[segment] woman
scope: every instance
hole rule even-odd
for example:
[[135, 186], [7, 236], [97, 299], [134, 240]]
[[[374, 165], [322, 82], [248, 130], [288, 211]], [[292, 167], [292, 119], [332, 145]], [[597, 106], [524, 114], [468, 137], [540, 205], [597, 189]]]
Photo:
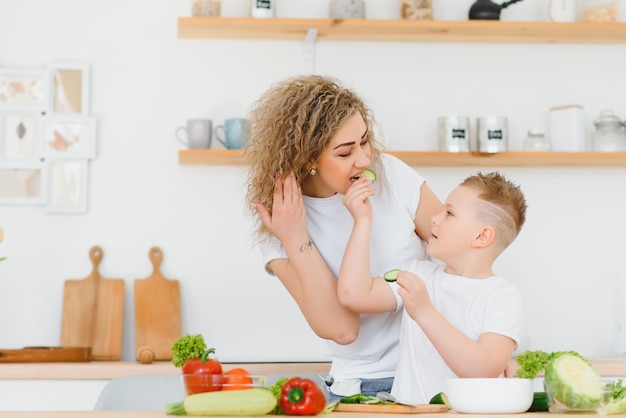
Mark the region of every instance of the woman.
[[296, 302], [315, 333], [326, 340], [332, 363], [329, 381], [331, 400], [357, 393], [373, 395], [380, 391], [390, 392], [398, 358], [398, 341], [401, 314], [397, 312], [372, 315], [359, 315], [343, 307], [338, 301], [336, 279], [353, 223], [352, 217], [343, 204], [342, 195], [367, 167], [377, 173], [376, 194], [371, 198], [374, 214], [371, 248], [371, 272], [377, 275], [416, 258], [426, 259], [424, 240], [429, 238], [431, 217], [442, 210], [442, 203], [413, 169], [394, 157], [382, 153], [373, 135], [373, 118], [370, 111], [356, 94], [333, 80], [319, 76], [300, 76], [275, 84], [255, 103], [249, 115], [249, 140], [246, 151], [249, 160], [248, 201], [257, 212], [260, 246], [267, 271], [277, 276]]

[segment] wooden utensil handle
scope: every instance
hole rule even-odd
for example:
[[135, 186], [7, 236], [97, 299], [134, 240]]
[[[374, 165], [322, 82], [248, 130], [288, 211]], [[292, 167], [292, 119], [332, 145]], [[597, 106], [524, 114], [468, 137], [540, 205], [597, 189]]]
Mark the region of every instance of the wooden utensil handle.
[[160, 248], [156, 246], [155, 246], [150, 249], [149, 254], [150, 259], [153, 265], [153, 276], [156, 277], [161, 277], [160, 273], [159, 272], [159, 267], [163, 258], [163, 254]]
[[94, 278], [99, 277], [99, 275], [98, 271], [99, 265], [103, 257], [103, 253], [102, 249], [98, 246], [93, 246], [90, 250], [89, 254], [93, 265], [92, 275]]

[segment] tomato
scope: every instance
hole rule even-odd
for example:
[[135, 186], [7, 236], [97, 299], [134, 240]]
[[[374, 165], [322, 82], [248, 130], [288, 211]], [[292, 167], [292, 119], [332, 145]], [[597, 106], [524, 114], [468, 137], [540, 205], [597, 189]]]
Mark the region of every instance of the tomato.
[[222, 390], [234, 390], [249, 389], [253, 388], [253, 378], [246, 369], [240, 368], [235, 368], [225, 372]]

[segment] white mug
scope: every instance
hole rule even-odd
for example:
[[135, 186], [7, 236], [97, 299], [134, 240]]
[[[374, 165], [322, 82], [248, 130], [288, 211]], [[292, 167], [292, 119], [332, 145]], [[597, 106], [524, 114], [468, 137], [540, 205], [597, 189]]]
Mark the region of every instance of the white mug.
[[[212, 121], [209, 119], [191, 119], [187, 121], [186, 126], [178, 127], [175, 132], [177, 140], [188, 147], [190, 149], [209, 149], [211, 145], [212, 135]], [[184, 131], [184, 139], [180, 136]]]

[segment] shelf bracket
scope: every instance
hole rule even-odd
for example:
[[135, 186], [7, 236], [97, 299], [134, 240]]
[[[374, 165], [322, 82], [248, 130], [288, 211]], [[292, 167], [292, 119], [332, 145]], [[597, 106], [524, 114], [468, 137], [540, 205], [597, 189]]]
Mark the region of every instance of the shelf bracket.
[[307, 69], [310, 74], [315, 74], [315, 44], [318, 33], [318, 28], [310, 28], [307, 33], [304, 43], [304, 47], [305, 65]]

